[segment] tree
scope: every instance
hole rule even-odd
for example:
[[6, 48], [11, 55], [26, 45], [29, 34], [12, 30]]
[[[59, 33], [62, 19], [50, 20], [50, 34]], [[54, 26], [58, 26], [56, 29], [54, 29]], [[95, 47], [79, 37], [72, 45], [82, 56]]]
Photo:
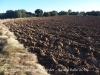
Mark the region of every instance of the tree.
[[57, 16], [58, 14], [58, 12], [54, 10], [50, 12], [50, 16]]
[[96, 16], [100, 16], [100, 11], [96, 11]]
[[2, 15], [3, 16], [1, 12], [0, 14], [0, 19], [2, 19]]
[[72, 11], [70, 8], [68, 11], [68, 13], [69, 15]]
[[43, 16], [43, 11], [40, 9], [36, 9], [35, 11], [35, 15], [38, 16]]
[[57, 14], [60, 15], [67, 15], [69, 13], [65, 11], [61, 11]]
[[96, 16], [100, 16], [100, 11], [93, 11], [89, 12], [86, 12], [86, 15]]
[[72, 12], [68, 14], [70, 15], [74, 15], [74, 16], [79, 14], [79, 12]]
[[50, 16], [50, 12], [44, 12], [43, 16]]
[[15, 10], [16, 19], [17, 18], [22, 18], [27, 17], [26, 12], [26, 10], [22, 9], [20, 10]]
[[20, 11], [22, 14], [22, 18], [26, 17], [26, 10], [22, 9]]
[[85, 12], [83, 11], [79, 13], [79, 16], [84, 16], [85, 14]]
[[0, 19], [2, 19], [6, 18], [6, 17], [5, 13], [0, 13]]
[[15, 18], [15, 11], [11, 10], [7, 10], [5, 14], [6, 17], [4, 18]]
[[22, 12], [19, 10], [15, 10], [16, 18], [22, 18]]
[[34, 14], [30, 12], [26, 12], [26, 17], [33, 17], [34, 15]]

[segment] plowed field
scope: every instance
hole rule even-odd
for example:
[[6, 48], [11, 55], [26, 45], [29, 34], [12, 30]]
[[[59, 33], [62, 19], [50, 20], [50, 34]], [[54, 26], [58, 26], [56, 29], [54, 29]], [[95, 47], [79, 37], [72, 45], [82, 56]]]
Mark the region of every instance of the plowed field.
[[35, 18], [21, 19], [7, 22], [3, 23], [17, 36], [18, 41], [24, 45], [30, 52], [35, 53], [37, 54], [40, 65], [41, 64], [48, 70], [50, 71], [47, 71], [53, 75], [99, 75], [100, 67], [100, 17], [86, 16], [58, 16], [56, 17], [41, 17]]

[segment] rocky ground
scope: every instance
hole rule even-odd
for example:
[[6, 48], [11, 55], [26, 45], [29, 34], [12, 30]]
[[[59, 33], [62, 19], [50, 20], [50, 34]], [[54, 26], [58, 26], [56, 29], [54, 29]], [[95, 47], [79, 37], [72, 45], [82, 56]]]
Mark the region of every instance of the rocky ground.
[[58, 16], [56, 17], [45, 17], [35, 18], [23, 19], [5, 22], [4, 24], [8, 27], [10, 31], [15, 32], [13, 33], [17, 36], [17, 40], [25, 46], [30, 52], [35, 53], [37, 54], [40, 65], [41, 63], [47, 69], [50, 71], [47, 71], [53, 75], [99, 75], [100, 67], [100, 17], [86, 16], [85, 17], [81, 16]]

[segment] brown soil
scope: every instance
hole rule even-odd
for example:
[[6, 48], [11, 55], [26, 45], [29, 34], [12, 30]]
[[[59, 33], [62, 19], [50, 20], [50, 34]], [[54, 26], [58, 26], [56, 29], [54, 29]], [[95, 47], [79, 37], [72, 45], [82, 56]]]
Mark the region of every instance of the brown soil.
[[[45, 68], [53, 70], [54, 68], [54, 71], [47, 71], [54, 75], [99, 75], [100, 67], [100, 17], [86, 16], [85, 17], [79, 16], [58, 16], [56, 17], [43, 17], [37, 18], [23, 19], [6, 22], [4, 23], [17, 37], [18, 41], [24, 45], [29, 51], [37, 54], [39, 62], [43, 65], [45, 66]], [[79, 71], [74, 71], [76, 69]]]
[[12, 32], [10, 32], [6, 26], [1, 23], [6, 22], [6, 20], [0, 20], [0, 34], [1, 32], [0, 37], [0, 75], [51, 75], [49, 74], [48, 74], [44, 67], [39, 64], [37, 58], [38, 57], [34, 54], [30, 52], [28, 52], [28, 50], [24, 48], [23, 44], [20, 44]]

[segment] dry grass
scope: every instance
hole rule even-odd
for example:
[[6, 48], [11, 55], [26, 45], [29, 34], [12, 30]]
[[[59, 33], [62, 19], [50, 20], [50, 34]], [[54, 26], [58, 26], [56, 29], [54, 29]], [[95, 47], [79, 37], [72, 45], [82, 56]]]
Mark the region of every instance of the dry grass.
[[49, 75], [44, 68], [44, 67], [37, 63], [38, 62], [37, 58], [35, 54], [32, 54], [28, 52], [27, 51], [23, 46], [24, 45], [20, 44], [16, 39], [15, 41], [16, 37], [12, 34], [14, 33], [12, 33], [7, 29], [8, 28], [1, 24], [0, 22], [0, 75]]

